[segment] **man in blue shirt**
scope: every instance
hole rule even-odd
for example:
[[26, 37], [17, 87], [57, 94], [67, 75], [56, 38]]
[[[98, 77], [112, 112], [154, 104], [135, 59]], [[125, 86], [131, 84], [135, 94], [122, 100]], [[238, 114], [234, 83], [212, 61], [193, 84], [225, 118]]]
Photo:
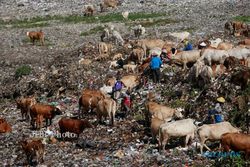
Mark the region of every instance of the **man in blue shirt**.
[[160, 57], [157, 56], [157, 54], [153, 53], [153, 55], [151, 59], [150, 66], [152, 72], [153, 78], [153, 82], [155, 83], [159, 83], [160, 81], [160, 68], [162, 64], [162, 62], [160, 58]]

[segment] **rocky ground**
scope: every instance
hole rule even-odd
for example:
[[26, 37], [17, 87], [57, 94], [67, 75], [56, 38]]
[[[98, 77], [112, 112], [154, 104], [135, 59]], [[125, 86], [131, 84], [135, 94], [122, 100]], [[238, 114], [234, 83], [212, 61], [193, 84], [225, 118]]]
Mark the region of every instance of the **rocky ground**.
[[[94, 81], [94, 88], [100, 88], [107, 76], [114, 75], [115, 71], [107, 70], [108, 63], [95, 61], [87, 68], [77, 63], [83, 56], [92, 59], [97, 55], [97, 44], [100, 40], [100, 31], [88, 35], [80, 36], [82, 32], [88, 32], [93, 28], [103, 26], [104, 22], [62, 22], [56, 19], [46, 20], [45, 27], [27, 26], [29, 22], [17, 22], [25, 19], [31, 20], [36, 17], [60, 16], [65, 17], [72, 15], [79, 15], [83, 17], [83, 5], [101, 3], [96, 0], [81, 1], [43, 0], [36, 1], [30, 0], [1, 0], [0, 5], [0, 51], [0, 68], [1, 72], [0, 81], [0, 107], [1, 105], [0, 116], [5, 118], [12, 125], [13, 133], [0, 135], [0, 155], [1, 159], [0, 166], [24, 166], [25, 157], [18, 143], [20, 140], [30, 137], [35, 133], [41, 133], [37, 131], [31, 131], [28, 123], [21, 120], [20, 111], [16, 109], [14, 98], [21, 96], [35, 95], [40, 102], [62, 105], [64, 116], [74, 116], [78, 109], [78, 100], [81, 90], [89, 85], [90, 80]], [[95, 125], [95, 129], [86, 129], [79, 140], [52, 143], [45, 138], [46, 147], [45, 162], [41, 165], [52, 166], [175, 166], [182, 166], [186, 164], [193, 166], [220, 166], [224, 163], [250, 165], [239, 160], [233, 160], [209, 159], [200, 155], [194, 144], [185, 150], [181, 146], [180, 142], [174, 140], [168, 145], [169, 151], [163, 153], [159, 153], [155, 144], [151, 143], [150, 133], [143, 123], [143, 114], [145, 95], [150, 89], [150, 85], [139, 90], [141, 97], [136, 100], [134, 111], [125, 119], [118, 110], [115, 127], [95, 124], [95, 115], [87, 116]], [[100, 17], [110, 14], [124, 11], [150, 13], [165, 13], [160, 19], [173, 20], [154, 26], [147, 26], [144, 38], [159, 38], [166, 39], [169, 32], [187, 31], [191, 32], [191, 40], [194, 44], [201, 39], [212, 37], [220, 37], [234, 43], [238, 42], [241, 38], [227, 37], [223, 34], [224, 23], [236, 16], [250, 16], [250, 1], [246, 0], [237, 1], [229, 0], [213, 1], [181, 0], [133, 1], [123, 0], [117, 9], [109, 9], [104, 13], [96, 12], [96, 17]], [[177, 65], [162, 72], [167, 80], [155, 90], [159, 97], [159, 101], [174, 107], [184, 107], [186, 117], [192, 117], [201, 121], [205, 116], [206, 110], [212, 105], [212, 101], [219, 95], [223, 95], [226, 99], [225, 111], [231, 111], [235, 109], [235, 105], [231, 103], [233, 98], [245, 93], [228, 82], [230, 76], [222, 76], [219, 81], [209, 86], [205, 89], [194, 89], [189, 83], [184, 81], [187, 75]], [[131, 28], [142, 20], [116, 21], [112, 22], [124, 37], [134, 38]], [[42, 29], [46, 34], [45, 46], [33, 45], [27, 40], [26, 31]], [[27, 64], [31, 69], [29, 75], [17, 77], [17, 69]], [[54, 121], [53, 129], [58, 131], [57, 122], [63, 116], [57, 116]], [[78, 50], [89, 50], [85, 55], [80, 55]], [[225, 113], [225, 119], [230, 119], [230, 113]], [[57, 95], [59, 89], [64, 90], [63, 94]]]

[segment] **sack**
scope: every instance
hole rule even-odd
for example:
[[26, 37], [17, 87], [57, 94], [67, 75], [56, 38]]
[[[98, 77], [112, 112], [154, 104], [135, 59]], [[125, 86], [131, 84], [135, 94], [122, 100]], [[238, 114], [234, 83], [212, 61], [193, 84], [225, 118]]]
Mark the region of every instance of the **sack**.
[[118, 91], [122, 89], [122, 82], [121, 81], [117, 81], [115, 84], [115, 90]]

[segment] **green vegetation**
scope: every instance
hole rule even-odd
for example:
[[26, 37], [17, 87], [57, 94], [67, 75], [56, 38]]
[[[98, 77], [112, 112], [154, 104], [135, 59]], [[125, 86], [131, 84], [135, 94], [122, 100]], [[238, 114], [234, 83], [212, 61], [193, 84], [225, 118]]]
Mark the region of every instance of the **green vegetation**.
[[18, 78], [24, 75], [29, 75], [30, 74], [32, 70], [30, 66], [27, 65], [23, 65], [17, 68], [15, 73], [15, 77]]
[[244, 160], [243, 156], [239, 156], [241, 157], [227, 157], [215, 159], [215, 163], [211, 166], [216, 167], [245, 167], [250, 165], [250, 161], [248, 160]]
[[98, 26], [96, 27], [95, 27], [89, 30], [89, 31], [83, 32], [79, 35], [81, 36], [86, 36], [97, 33], [101, 31], [103, 31], [103, 27], [102, 26]]
[[130, 13], [129, 16], [129, 20], [127, 21], [124, 20], [121, 14], [122, 13], [112, 13], [104, 15], [86, 17], [86, 16], [79, 15], [75, 15], [61, 16], [57, 15], [49, 16], [51, 15], [40, 17], [40, 16], [32, 18], [20, 20], [15, 20], [5, 21], [0, 19], [1, 28], [2, 27], [25, 28], [40, 27], [49, 26], [50, 22], [55, 21], [59, 22], [60, 23], [99, 23], [118, 22], [122, 22], [124, 21], [126, 22], [138, 20], [142, 22], [142, 25], [147, 26], [157, 25], [161, 25], [173, 22], [174, 21], [166, 18], [156, 19], [152, 22], [147, 21], [145, 22], [142, 21], [147, 19], [152, 18], [157, 18], [166, 16], [166, 13], [143, 13], [139, 12], [141, 13]]
[[245, 22], [250, 23], [250, 16], [237, 16], [233, 18], [235, 20]]

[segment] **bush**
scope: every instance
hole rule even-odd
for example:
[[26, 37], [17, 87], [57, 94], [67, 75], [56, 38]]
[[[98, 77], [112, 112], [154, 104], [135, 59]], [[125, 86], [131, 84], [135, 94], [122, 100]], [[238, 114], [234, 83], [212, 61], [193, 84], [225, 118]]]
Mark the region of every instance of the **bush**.
[[30, 66], [27, 65], [23, 65], [17, 68], [15, 73], [15, 77], [18, 78], [24, 75], [29, 75], [30, 74], [32, 70]]

